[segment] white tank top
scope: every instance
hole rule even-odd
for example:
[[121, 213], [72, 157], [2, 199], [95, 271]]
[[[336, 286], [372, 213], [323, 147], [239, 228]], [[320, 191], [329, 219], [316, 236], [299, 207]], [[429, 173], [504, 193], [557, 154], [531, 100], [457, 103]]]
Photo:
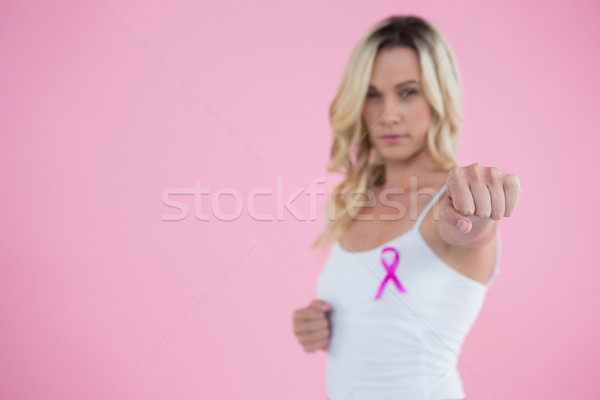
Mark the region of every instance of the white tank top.
[[[332, 308], [330, 315], [331, 338], [327, 356], [326, 383], [329, 400], [427, 400], [462, 399], [466, 398], [457, 366], [463, 342], [480, 312], [487, 290], [499, 272], [500, 232], [497, 224], [497, 252], [492, 276], [486, 285], [464, 275], [443, 262], [426, 243], [419, 229], [424, 218], [446, 189], [445, 184], [421, 213], [414, 227], [407, 232], [374, 249], [357, 252], [345, 251], [337, 241], [333, 246], [317, 282], [318, 298], [330, 304]], [[397, 266], [393, 260], [398, 253]]]

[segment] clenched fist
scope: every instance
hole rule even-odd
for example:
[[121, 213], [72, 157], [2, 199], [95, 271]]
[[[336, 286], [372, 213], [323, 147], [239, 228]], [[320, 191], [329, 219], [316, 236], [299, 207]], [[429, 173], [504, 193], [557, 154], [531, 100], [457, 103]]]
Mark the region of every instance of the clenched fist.
[[465, 167], [455, 167], [448, 174], [446, 183], [448, 196], [443, 198], [440, 204], [440, 214], [443, 219], [463, 233], [469, 233], [473, 226], [473, 220], [490, 218], [495, 221], [511, 216], [515, 210], [522, 191], [519, 179], [516, 175], [505, 173], [497, 167], [487, 167], [478, 162]]
[[303, 347], [306, 352], [311, 353], [320, 349], [325, 351], [329, 348], [330, 334], [330, 324], [328, 312], [331, 311], [331, 306], [325, 302], [320, 300], [313, 300], [308, 307], [296, 310], [293, 315], [293, 331], [299, 342]]

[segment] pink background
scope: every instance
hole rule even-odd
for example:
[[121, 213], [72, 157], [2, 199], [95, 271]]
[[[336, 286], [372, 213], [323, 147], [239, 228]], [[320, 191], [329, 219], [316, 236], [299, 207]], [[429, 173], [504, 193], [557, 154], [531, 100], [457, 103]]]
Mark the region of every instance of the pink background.
[[[598, 221], [598, 168], [591, 162], [598, 153], [599, 47], [598, 5], [591, 1], [484, 1], [278, 2], [104, 1], [20, 1], [4, 1], [0, 7], [0, 177], [2, 182], [0, 244], [0, 398], [11, 399], [325, 399], [325, 352], [305, 354], [292, 333], [292, 312], [313, 300], [324, 257], [308, 247], [324, 225], [324, 213], [311, 218], [309, 196], [301, 195], [292, 204], [304, 217], [296, 219], [287, 209], [278, 221], [275, 195], [256, 197], [255, 210], [275, 218], [262, 222], [249, 216], [247, 194], [258, 188], [277, 190], [277, 176], [284, 182], [284, 198], [323, 176], [322, 190], [331, 188], [340, 178], [324, 171], [331, 139], [326, 111], [355, 41], [374, 23], [392, 14], [418, 14], [438, 26], [454, 48], [464, 83], [465, 132], [460, 154], [462, 166], [477, 161], [518, 175], [524, 190], [515, 215], [501, 222], [503, 246], [500, 273], [467, 340], [459, 364], [468, 399], [587, 398], [600, 390], [597, 374], [600, 296], [597, 291], [600, 272], [595, 253]], [[211, 191], [199, 201], [209, 221], [196, 220], [192, 195], [171, 197], [189, 206], [189, 215], [181, 221], [163, 221], [163, 216], [179, 212], [161, 202], [164, 191], [193, 187], [196, 180]], [[211, 201], [218, 201], [222, 213], [233, 214], [235, 206], [232, 196], [215, 197], [217, 189], [236, 189], [243, 197], [241, 217], [228, 222], [211, 214]], [[317, 197], [319, 208], [326, 203], [323, 195]]]

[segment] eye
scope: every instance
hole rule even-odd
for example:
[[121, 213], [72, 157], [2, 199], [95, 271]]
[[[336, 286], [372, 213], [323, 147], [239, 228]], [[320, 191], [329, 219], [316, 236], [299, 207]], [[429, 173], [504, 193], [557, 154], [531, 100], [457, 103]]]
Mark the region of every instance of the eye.
[[407, 96], [408, 97], [409, 97], [417, 93], [416, 90], [412, 89], [407, 89], [403, 91], [402, 90], [401, 97]]
[[[401, 98], [405, 97], [409, 97], [413, 96], [418, 93], [417, 92], [415, 89], [406, 89], [399, 93]], [[379, 94], [374, 92], [368, 92], [367, 94], [367, 98], [375, 98], [379, 97]]]

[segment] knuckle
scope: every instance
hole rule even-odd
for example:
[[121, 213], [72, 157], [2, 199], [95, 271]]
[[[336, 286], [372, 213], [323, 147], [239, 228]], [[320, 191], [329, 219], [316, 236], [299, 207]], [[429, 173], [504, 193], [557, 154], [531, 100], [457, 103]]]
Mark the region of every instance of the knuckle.
[[484, 219], [489, 217], [490, 215], [491, 214], [487, 211], [481, 210], [477, 210], [475, 215], [479, 218]]
[[474, 163], [474, 170], [477, 174], [479, 176], [484, 177], [488, 172], [489, 168], [478, 162], [476, 163]]
[[502, 218], [502, 214], [501, 214], [497, 212], [496, 213], [492, 213], [490, 217], [493, 220], [497, 221], [501, 219]]
[[470, 171], [481, 172], [483, 168], [483, 165], [479, 162], [475, 162], [471, 164], [470, 163], [469, 167], [468, 167]]
[[459, 206], [458, 209], [459, 213], [465, 216], [473, 215], [474, 211], [472, 207], [464, 206]]
[[488, 176], [491, 181], [495, 183], [499, 183], [501, 180], [504, 174], [503, 174], [502, 170], [496, 167], [490, 167], [488, 170]]
[[503, 172], [500, 168], [496, 167], [490, 167], [489, 170], [490, 174], [495, 176], [499, 176], [503, 175]]
[[510, 175], [507, 175], [504, 183], [507, 187], [512, 188], [520, 188], [520, 184], [519, 180], [517, 176], [513, 174], [508, 174]]
[[462, 167], [454, 167], [449, 171], [448, 178], [448, 182], [453, 184], [462, 179], [467, 173], [467, 172], [466, 168]]

